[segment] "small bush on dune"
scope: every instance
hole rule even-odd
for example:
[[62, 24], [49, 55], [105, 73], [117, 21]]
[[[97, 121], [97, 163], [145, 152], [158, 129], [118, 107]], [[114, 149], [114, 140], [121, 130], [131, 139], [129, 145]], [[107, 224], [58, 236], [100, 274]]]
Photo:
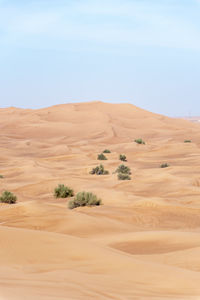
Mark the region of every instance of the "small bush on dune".
[[131, 180], [131, 178], [128, 174], [118, 173], [118, 180]]
[[185, 140], [184, 143], [191, 143], [191, 140]]
[[97, 198], [97, 196], [90, 192], [79, 192], [75, 197], [73, 200], [69, 201], [68, 205], [69, 209], [73, 209], [77, 207], [84, 206], [96, 206], [101, 205], [101, 199]]
[[102, 153], [98, 155], [97, 159], [100, 160], [107, 160], [106, 156]]
[[68, 187], [63, 184], [59, 184], [58, 187], [55, 188], [54, 193], [54, 197], [57, 198], [63, 198], [72, 197], [74, 196], [74, 192], [73, 189], [72, 189]]
[[116, 173], [128, 174], [129, 176], [131, 173], [131, 171], [129, 167], [122, 164], [123, 165], [121, 165], [116, 169]]
[[135, 142], [138, 144], [145, 144], [145, 143], [141, 138], [139, 139], [135, 139]]
[[127, 161], [126, 155], [124, 155], [120, 154], [119, 157], [120, 160], [123, 161]]
[[166, 168], [169, 167], [169, 164], [165, 163], [163, 165], [162, 163], [160, 167], [162, 168]]
[[108, 175], [109, 173], [109, 171], [105, 170], [103, 165], [101, 163], [100, 165], [92, 169], [93, 170], [89, 173], [93, 175], [93, 174], [102, 175]]
[[110, 153], [112, 152], [108, 149], [106, 149], [102, 152], [105, 153]]
[[8, 191], [4, 191], [1, 196], [0, 198], [0, 202], [2, 203], [15, 204], [17, 200], [17, 197], [12, 193]]
[[4, 178], [4, 176], [2, 175], [0, 175], [0, 179]]

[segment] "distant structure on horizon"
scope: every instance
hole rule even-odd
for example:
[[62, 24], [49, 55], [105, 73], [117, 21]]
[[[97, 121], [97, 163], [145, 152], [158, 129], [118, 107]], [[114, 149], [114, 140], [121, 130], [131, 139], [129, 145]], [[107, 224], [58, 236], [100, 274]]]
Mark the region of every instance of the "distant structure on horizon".
[[197, 117], [184, 117], [184, 119], [185, 119], [192, 122], [200, 122], [200, 116], [195, 116]]

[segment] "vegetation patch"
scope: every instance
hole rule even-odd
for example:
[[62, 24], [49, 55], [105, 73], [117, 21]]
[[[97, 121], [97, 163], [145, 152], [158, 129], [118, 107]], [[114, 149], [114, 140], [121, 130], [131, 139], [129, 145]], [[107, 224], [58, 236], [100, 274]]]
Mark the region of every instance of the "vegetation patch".
[[95, 175], [93, 174], [100, 175], [108, 175], [109, 173], [109, 171], [105, 170], [103, 165], [101, 163], [100, 165], [96, 167], [91, 170], [90, 174]]
[[100, 160], [107, 160], [106, 156], [102, 153], [98, 155], [97, 159]]
[[0, 179], [4, 178], [4, 176], [0, 174]]
[[57, 198], [63, 198], [72, 197], [74, 196], [74, 192], [73, 189], [69, 188], [70, 187], [63, 185], [65, 184], [59, 184], [58, 187], [55, 188], [54, 193], [54, 197]]
[[118, 180], [131, 180], [131, 179], [130, 175], [121, 173], [118, 173]]
[[99, 198], [94, 194], [90, 192], [88, 192], [82, 191], [84, 192], [79, 192], [75, 197], [74, 199], [69, 201], [68, 205], [69, 209], [73, 209], [77, 207], [86, 206], [98, 206], [102, 204], [101, 199]]
[[131, 171], [129, 167], [122, 164], [116, 169], [116, 171], [114, 172], [119, 173], [126, 174], [130, 175], [131, 173]]
[[120, 154], [119, 157], [120, 160], [123, 161], [127, 161], [126, 155]]
[[160, 167], [162, 168], [166, 168], [170, 166], [168, 165], [170, 164], [164, 163], [163, 164], [162, 163]]
[[140, 137], [139, 139], [135, 139], [135, 142], [138, 144], [145, 144], [145, 143]]
[[185, 140], [184, 143], [191, 143], [193, 141], [189, 140]]
[[105, 153], [110, 153], [112, 152], [108, 149], [106, 149], [102, 152]]
[[8, 191], [4, 191], [1, 196], [0, 198], [0, 202], [2, 203], [15, 204], [17, 200], [17, 198], [13, 193]]

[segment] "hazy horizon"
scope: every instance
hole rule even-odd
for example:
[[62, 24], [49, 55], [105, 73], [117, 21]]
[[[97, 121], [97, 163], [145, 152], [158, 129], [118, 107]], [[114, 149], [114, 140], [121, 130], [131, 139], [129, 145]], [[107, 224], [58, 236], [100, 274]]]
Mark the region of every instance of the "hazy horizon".
[[105, 1], [93, 0], [73, 1], [69, 0], [47, 1], [32, 0], [26, 1], [0, 0], [0, 44], [1, 48], [0, 64], [1, 68], [0, 75], [1, 84], [0, 95], [0, 107], [40, 108], [65, 103], [99, 101], [115, 103], [129, 103], [150, 111], [170, 116], [195, 116], [200, 115], [200, 90], [199, 86], [200, 68], [200, 21], [199, 17], [200, 9], [200, 0], [166, 0], [162, 1], [154, 0], [132, 0], [111, 0]]

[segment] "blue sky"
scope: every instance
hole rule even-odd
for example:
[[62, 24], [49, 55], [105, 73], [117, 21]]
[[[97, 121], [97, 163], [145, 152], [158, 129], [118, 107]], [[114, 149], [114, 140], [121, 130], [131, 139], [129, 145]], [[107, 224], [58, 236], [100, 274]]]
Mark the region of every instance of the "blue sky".
[[38, 108], [63, 103], [99, 100], [116, 103], [128, 102], [151, 111], [172, 116], [200, 115], [200, 0], [55, 0], [0, 0], [0, 107], [14, 106], [26, 108]]

